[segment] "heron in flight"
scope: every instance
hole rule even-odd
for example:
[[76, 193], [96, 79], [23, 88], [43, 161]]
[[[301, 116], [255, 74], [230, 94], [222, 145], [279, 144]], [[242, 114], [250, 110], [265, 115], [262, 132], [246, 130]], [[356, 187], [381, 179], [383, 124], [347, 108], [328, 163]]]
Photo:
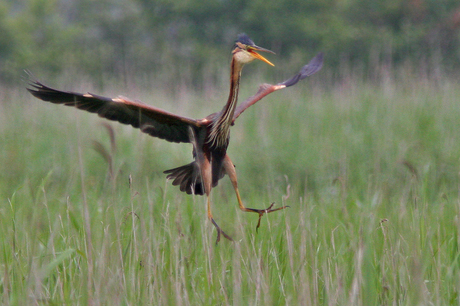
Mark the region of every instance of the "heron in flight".
[[228, 175], [235, 191], [239, 207], [242, 211], [255, 213], [259, 215], [257, 230], [263, 215], [286, 208], [286, 206], [273, 209], [273, 204], [264, 209], [249, 208], [244, 205], [239, 192], [235, 167], [227, 153], [230, 136], [230, 128], [238, 117], [249, 107], [267, 95], [275, 91], [295, 85], [299, 81], [317, 72], [322, 68], [323, 56], [321, 52], [301, 69], [299, 73], [285, 81], [274, 85], [268, 84], [261, 85], [257, 93], [237, 106], [237, 101], [242, 68], [246, 64], [256, 59], [273, 66], [271, 62], [257, 52], [275, 53], [256, 45], [246, 34], [240, 34], [235, 43], [232, 53], [230, 83], [230, 90], [227, 102], [221, 111], [212, 114], [202, 119], [193, 119], [176, 115], [155, 107], [123, 97], [109, 98], [89, 93], [83, 94], [74, 92], [57, 90], [47, 86], [36, 80], [30, 80], [27, 90], [34, 96], [42, 100], [57, 104], [62, 104], [95, 113], [104, 118], [133, 126], [148, 134], [171, 142], [192, 144], [194, 161], [186, 165], [165, 171], [167, 178], [172, 180], [173, 185], [179, 186], [180, 190], [188, 194], [207, 195], [207, 216], [217, 230], [216, 244], [220, 241], [221, 235], [228, 239], [233, 240], [218, 225], [214, 219], [211, 209], [210, 192], [226, 174]]

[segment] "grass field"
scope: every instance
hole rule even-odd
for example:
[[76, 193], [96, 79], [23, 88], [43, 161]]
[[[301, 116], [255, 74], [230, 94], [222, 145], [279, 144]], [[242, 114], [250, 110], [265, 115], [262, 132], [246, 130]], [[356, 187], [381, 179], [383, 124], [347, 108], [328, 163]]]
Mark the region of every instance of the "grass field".
[[[116, 138], [111, 143], [105, 121], [94, 115], [37, 101], [22, 89], [3, 88], [0, 99], [0, 303], [7, 305], [323, 305], [458, 305], [460, 301], [459, 199], [460, 115], [460, 85], [454, 81], [401, 77], [372, 83], [349, 78], [334, 86], [321, 86], [319, 81], [305, 82], [292, 89], [273, 94], [244, 113], [233, 128], [229, 154], [236, 166], [243, 200], [248, 207], [265, 208], [272, 202], [291, 208], [264, 217], [258, 234], [255, 230], [257, 215], [240, 212], [230, 183], [227, 177], [213, 191], [213, 212], [220, 226], [235, 239], [234, 243], [224, 240], [215, 246], [216, 231], [206, 218], [205, 198], [188, 196], [166, 181], [162, 171], [191, 162], [191, 146], [173, 144], [144, 135], [129, 127], [110, 122]], [[123, 94], [183, 115], [202, 117], [221, 108], [227, 94], [187, 94], [176, 97], [145, 91], [106, 90], [105, 95]], [[249, 96], [256, 87], [243, 86], [242, 96]], [[83, 86], [68, 89], [81, 90]]]

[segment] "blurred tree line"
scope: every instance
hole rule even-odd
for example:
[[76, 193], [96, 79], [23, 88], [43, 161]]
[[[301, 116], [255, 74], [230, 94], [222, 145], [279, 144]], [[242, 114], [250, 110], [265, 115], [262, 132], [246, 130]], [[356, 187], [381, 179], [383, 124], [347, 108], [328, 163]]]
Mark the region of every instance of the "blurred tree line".
[[456, 0], [282, 0], [204, 0], [198, 1], [184, 0], [4, 0], [0, 4], [0, 81], [7, 82], [20, 74], [24, 68], [58, 77], [65, 70], [86, 76], [97, 83], [109, 75], [120, 78], [124, 75], [149, 76], [158, 74], [175, 81], [186, 76], [198, 85], [205, 78], [212, 79], [212, 74], [217, 73], [224, 59], [229, 60], [229, 51], [238, 33], [245, 32], [259, 45], [273, 50], [286, 62], [299, 67], [317, 52], [322, 51], [326, 53], [326, 64], [335, 68], [342, 63], [360, 66], [372, 70], [374, 65], [410, 63], [414, 65], [435, 65], [444, 69], [458, 69], [460, 62], [460, 3]]

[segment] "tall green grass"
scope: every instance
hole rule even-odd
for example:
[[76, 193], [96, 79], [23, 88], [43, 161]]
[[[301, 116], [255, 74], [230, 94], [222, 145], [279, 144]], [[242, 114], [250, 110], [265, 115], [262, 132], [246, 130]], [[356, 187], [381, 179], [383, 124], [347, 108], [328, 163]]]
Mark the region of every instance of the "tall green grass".
[[[191, 146], [171, 144], [142, 134], [132, 128], [110, 123], [115, 135], [113, 144], [99, 117], [69, 108], [47, 104], [30, 96], [22, 89], [4, 89], [0, 109], [0, 290], [2, 303], [14, 305], [86, 305], [90, 304], [123, 305], [446, 305], [459, 303], [460, 275], [459, 229], [460, 86], [448, 80], [433, 83], [421, 78], [400, 78], [376, 83], [345, 79], [341, 84], [325, 87], [318, 82], [300, 84], [295, 88], [271, 95], [244, 113], [233, 128], [229, 154], [236, 166], [243, 200], [248, 207], [265, 208], [272, 202], [291, 208], [264, 217], [258, 234], [255, 230], [258, 216], [240, 212], [228, 177], [212, 191], [213, 211], [217, 221], [236, 242], [222, 241], [215, 246], [216, 231], [206, 218], [205, 198], [185, 195], [167, 181], [161, 171], [190, 162]], [[174, 97], [133, 89], [128, 95], [178, 113], [199, 117], [221, 109], [225, 96], [187, 93]], [[242, 96], [251, 94], [255, 85], [243, 87]], [[106, 90], [108, 95], [119, 94], [114, 90]]]

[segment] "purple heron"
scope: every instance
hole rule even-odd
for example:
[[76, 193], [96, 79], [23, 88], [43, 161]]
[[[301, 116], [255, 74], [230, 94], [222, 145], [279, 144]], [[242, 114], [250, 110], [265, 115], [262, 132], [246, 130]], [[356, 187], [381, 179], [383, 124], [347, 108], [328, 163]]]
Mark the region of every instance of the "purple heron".
[[241, 73], [243, 66], [257, 59], [273, 66], [274, 65], [257, 52], [273, 52], [255, 45], [253, 41], [245, 34], [240, 34], [237, 39], [232, 53], [230, 83], [230, 92], [227, 102], [221, 111], [198, 120], [176, 115], [154, 107], [122, 97], [114, 98], [109, 98], [89, 93], [84, 94], [53, 89], [35, 80], [30, 80], [28, 90], [32, 95], [42, 100], [57, 104], [62, 104], [95, 113], [104, 118], [133, 126], [148, 134], [171, 142], [184, 143], [192, 143], [194, 161], [186, 165], [165, 171], [167, 178], [172, 180], [172, 185], [178, 185], [181, 191], [191, 194], [202, 195], [207, 194], [207, 216], [217, 230], [216, 244], [220, 241], [221, 233], [226, 239], [233, 240], [216, 223], [212, 214], [210, 197], [211, 189], [216, 186], [221, 178], [228, 174], [235, 191], [239, 207], [242, 211], [257, 213], [259, 218], [256, 230], [260, 225], [261, 217], [265, 214], [287, 208], [285, 206], [274, 209], [273, 204], [264, 209], [247, 208], [242, 202], [239, 192], [235, 167], [227, 153], [230, 136], [230, 128], [238, 117], [249, 107], [270, 93], [294, 85], [299, 81], [315, 73], [321, 69], [324, 56], [320, 53], [301, 69], [299, 73], [287, 80], [276, 85], [264, 84], [260, 86], [257, 93], [237, 106], [237, 102]]

